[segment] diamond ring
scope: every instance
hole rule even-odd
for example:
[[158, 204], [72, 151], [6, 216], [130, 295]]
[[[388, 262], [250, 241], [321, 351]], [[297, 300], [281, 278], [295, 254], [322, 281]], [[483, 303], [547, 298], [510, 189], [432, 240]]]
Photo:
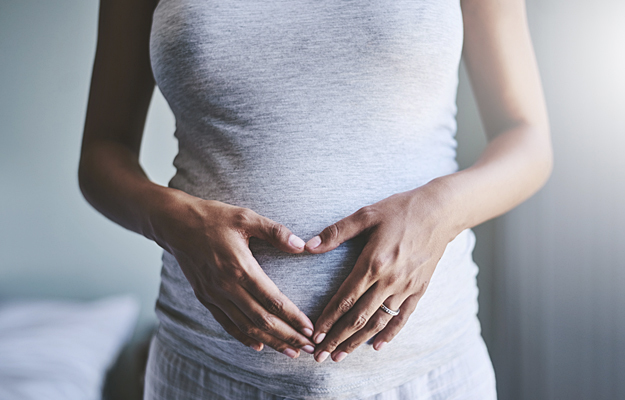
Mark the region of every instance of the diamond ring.
[[383, 303], [380, 307], [383, 311], [391, 315], [392, 316], [397, 316], [399, 313], [400, 312], [399, 309], [395, 311], [396, 310], [392, 310], [384, 305]]

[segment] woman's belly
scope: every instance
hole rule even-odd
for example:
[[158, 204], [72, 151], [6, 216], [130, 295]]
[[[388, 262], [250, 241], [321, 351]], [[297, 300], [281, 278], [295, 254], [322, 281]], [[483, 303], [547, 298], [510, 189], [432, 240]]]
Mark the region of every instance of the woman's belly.
[[[454, 143], [446, 127], [435, 130], [389, 129], [387, 134], [375, 131], [369, 132], [355, 124], [353, 129], [341, 128], [325, 135], [321, 127], [315, 127], [306, 135], [283, 134], [280, 139], [267, 136], [268, 127], [248, 137], [243, 130], [237, 135], [213, 128], [209, 135], [178, 121], [179, 153], [174, 162], [178, 171], [169, 185], [197, 197], [245, 207], [286, 226], [304, 240], [308, 240], [326, 227], [358, 210], [394, 194], [418, 188], [434, 178], [457, 171]], [[303, 352], [298, 359], [293, 360], [269, 348], [257, 353], [232, 338], [196, 298], [173, 256], [165, 252], [163, 258], [162, 283], [156, 310], [161, 323], [160, 336], [174, 349], [205, 364], [214, 370], [272, 393], [295, 398], [339, 398], [343, 396], [361, 397], [376, 392], [375, 384], [399, 385], [458, 356], [479, 331], [477, 317], [477, 268], [471, 257], [475, 238], [472, 231], [466, 230], [457, 236], [448, 246], [436, 269], [425, 294], [404, 328], [382, 351], [377, 352], [368, 344], [363, 344], [340, 363], [329, 361], [320, 364]], [[250, 238], [250, 249], [264, 271], [287, 296], [314, 322], [354, 266], [365, 244], [363, 237], [357, 237], [324, 254], [292, 254], [281, 252], [258, 238]]]
[[353, 268], [365, 242], [364, 238], [357, 237], [342, 244], [334, 250], [323, 254], [311, 254], [306, 252], [294, 255], [279, 251], [267, 243], [259, 239], [251, 238], [250, 243], [250, 249], [265, 272], [276, 284], [281, 291], [288, 297], [314, 322], [321, 315], [323, 309]]
[[[425, 372], [459, 355], [464, 349], [464, 345], [479, 333], [479, 324], [476, 319], [477, 307], [476, 266], [470, 257], [476, 238], [471, 230], [465, 230], [450, 243], [437, 267], [426, 292], [408, 322], [392, 342], [379, 352], [373, 351], [371, 344], [363, 344], [340, 363], [327, 362], [319, 364], [309, 355], [304, 353], [297, 359], [293, 360], [267, 347], [259, 353], [243, 345], [230, 336], [194, 296], [193, 292], [172, 255], [164, 251], [161, 288], [156, 308], [161, 324], [159, 335], [177, 351], [204, 363], [216, 371], [275, 393], [290, 396], [298, 394], [304, 398], [316, 398], [336, 394], [337, 398], [346, 393], [354, 394], [371, 386], [377, 378], [402, 384], [419, 372]], [[364, 243], [364, 239], [354, 238], [328, 253], [317, 255], [284, 253], [259, 240], [253, 239], [250, 244], [253, 253], [267, 274], [290, 299], [314, 321], [355, 264]]]

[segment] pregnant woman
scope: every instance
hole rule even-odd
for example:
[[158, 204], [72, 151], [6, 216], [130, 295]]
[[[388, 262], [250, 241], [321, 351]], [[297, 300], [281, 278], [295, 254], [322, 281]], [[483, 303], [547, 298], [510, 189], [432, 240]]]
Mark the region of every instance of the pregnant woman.
[[[270, 1], [234, 0], [101, 0], [98, 41], [79, 168], [80, 185], [86, 199], [109, 219], [158, 243], [164, 249], [160, 291], [156, 307], [160, 327], [150, 346], [144, 399], [495, 399], [495, 377], [477, 317], [477, 267], [472, 259], [475, 237], [471, 227], [509, 211], [543, 186], [553, 167], [547, 114], [522, 0]], [[138, 161], [144, 122], [156, 83], [174, 112], [179, 151], [174, 161], [177, 171], [166, 188], [149, 181]], [[478, 162], [461, 171], [456, 162], [456, 94], [461, 53], [464, 57], [489, 142]]]

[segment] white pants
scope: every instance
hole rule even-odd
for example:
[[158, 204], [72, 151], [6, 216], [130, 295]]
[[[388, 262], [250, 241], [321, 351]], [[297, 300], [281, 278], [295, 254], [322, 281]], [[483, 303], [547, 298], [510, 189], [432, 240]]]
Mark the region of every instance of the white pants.
[[[253, 386], [214, 372], [207, 367], [185, 357], [166, 347], [155, 335], [151, 342], [146, 372], [144, 400], [286, 400], [290, 399], [264, 392]], [[463, 356], [418, 377], [413, 380], [398, 387], [384, 390], [380, 393], [360, 400], [496, 400], [495, 375], [487, 349], [481, 337], [475, 343]]]

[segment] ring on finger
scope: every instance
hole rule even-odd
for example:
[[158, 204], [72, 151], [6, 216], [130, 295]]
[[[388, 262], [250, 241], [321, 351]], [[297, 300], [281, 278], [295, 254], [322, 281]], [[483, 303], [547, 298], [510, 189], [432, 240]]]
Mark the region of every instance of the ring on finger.
[[384, 305], [383, 303], [380, 307], [380, 309], [381, 309], [388, 314], [392, 315], [390, 316], [395, 316], [399, 315], [400, 311], [399, 309], [397, 310], [392, 310]]

